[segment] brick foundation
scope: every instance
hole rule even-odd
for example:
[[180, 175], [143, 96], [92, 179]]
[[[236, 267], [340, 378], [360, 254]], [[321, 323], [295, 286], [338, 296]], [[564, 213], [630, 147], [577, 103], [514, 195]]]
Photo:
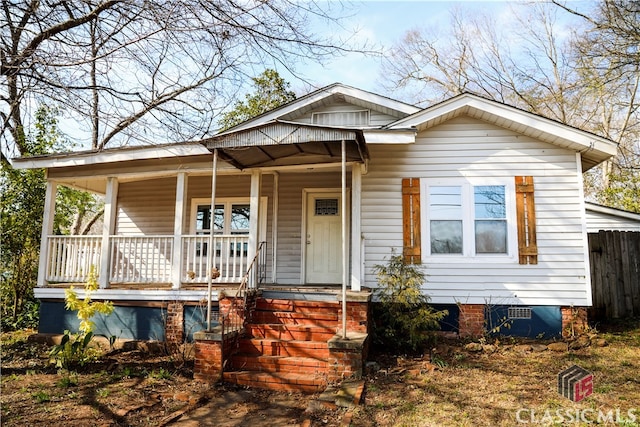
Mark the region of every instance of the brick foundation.
[[579, 335], [585, 332], [588, 328], [588, 322], [587, 307], [561, 307], [562, 325], [562, 336], [566, 338]]
[[460, 337], [479, 337], [484, 335], [485, 331], [485, 305], [481, 304], [459, 304], [459, 333]]
[[184, 304], [179, 302], [173, 302], [167, 304], [167, 311], [165, 329], [165, 340], [168, 346], [180, 346], [184, 341]]

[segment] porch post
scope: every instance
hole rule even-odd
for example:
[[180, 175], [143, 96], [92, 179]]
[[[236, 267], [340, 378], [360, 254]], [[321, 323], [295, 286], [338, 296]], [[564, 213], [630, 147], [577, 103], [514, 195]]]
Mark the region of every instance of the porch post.
[[[250, 263], [254, 258], [257, 253], [259, 244], [259, 220], [260, 214], [259, 210], [260, 204], [260, 195], [262, 176], [262, 172], [259, 170], [253, 170], [251, 176], [250, 201], [250, 223], [247, 260]], [[249, 278], [249, 286], [253, 288], [257, 288], [257, 269], [255, 265], [251, 275]]]
[[277, 281], [277, 258], [278, 236], [278, 227], [279, 193], [279, 176], [280, 176], [278, 172], [274, 172], [272, 176], [273, 176], [273, 195], [272, 230], [272, 277], [271, 282], [275, 284]]
[[215, 249], [214, 248], [214, 232], [215, 210], [216, 189], [217, 173], [218, 150], [214, 148], [213, 156], [212, 173], [211, 196], [210, 216], [209, 235], [207, 254], [207, 275], [208, 279], [207, 302], [207, 331], [211, 331], [211, 326], [212, 320], [211, 316], [212, 308], [212, 295], [213, 277], [212, 270], [214, 266]]
[[46, 285], [46, 281], [49, 255], [48, 252], [48, 236], [52, 234], [55, 214], [57, 188], [57, 184], [53, 181], [47, 180], [46, 185], [45, 201], [41, 236], [37, 285], [39, 287], [43, 287]]
[[102, 237], [101, 266], [99, 274], [99, 280], [100, 288], [106, 288], [109, 286], [110, 264], [110, 235], [114, 234], [116, 221], [117, 207], [118, 181], [116, 177], [107, 177], [105, 202], [103, 218]]
[[348, 254], [347, 249], [347, 238], [346, 231], [347, 223], [346, 206], [347, 208], [346, 191], [346, 142], [343, 138], [341, 142], [341, 213], [342, 211], [341, 219], [342, 223], [341, 228], [342, 256], [342, 338], [347, 340], [347, 303], [346, 299], [347, 277], [347, 258]]
[[358, 164], [354, 164], [352, 168], [351, 211], [351, 249], [351, 289], [354, 291], [361, 291], [361, 265], [362, 261], [361, 244], [362, 240], [361, 231], [361, 196], [362, 174], [362, 167]]
[[186, 201], [188, 178], [186, 172], [180, 172], [177, 174], [176, 187], [175, 212], [174, 219], [174, 238], [172, 258], [172, 285], [174, 289], [179, 289], [181, 285], [182, 237], [184, 226], [184, 216], [186, 209]]

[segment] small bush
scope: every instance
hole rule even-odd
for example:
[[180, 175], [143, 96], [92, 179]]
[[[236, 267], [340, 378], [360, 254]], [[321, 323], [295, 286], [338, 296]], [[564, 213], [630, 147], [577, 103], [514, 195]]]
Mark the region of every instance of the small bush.
[[95, 314], [100, 313], [107, 315], [111, 314], [113, 310], [113, 306], [111, 302], [97, 302], [91, 300], [91, 293], [98, 289], [98, 282], [94, 267], [92, 266], [89, 273], [87, 282], [85, 285], [85, 298], [80, 300], [72, 287], [65, 291], [65, 308], [68, 310], [77, 311], [77, 316], [80, 321], [79, 330], [81, 331], [77, 334], [72, 334], [70, 331], [66, 330], [62, 338], [61, 344], [53, 346], [50, 355], [58, 368], [62, 368], [68, 371], [70, 367], [77, 365], [83, 366], [87, 363], [98, 359], [100, 355], [100, 351], [90, 346], [92, 340], [94, 336], [93, 332], [95, 325], [91, 319]]
[[387, 348], [391, 348], [401, 352], [415, 352], [422, 351], [433, 339], [432, 331], [439, 330], [440, 326], [439, 322], [447, 315], [447, 311], [436, 311], [429, 304], [429, 297], [422, 292], [422, 285], [425, 281], [424, 273], [415, 265], [405, 264], [402, 256], [392, 255], [387, 265], [377, 265], [373, 268], [377, 275], [378, 285], [376, 294], [381, 304], [377, 307], [375, 336], [377, 342]]
[[99, 350], [89, 346], [93, 337], [93, 332], [81, 334], [72, 334], [70, 331], [66, 330], [63, 336], [60, 344], [53, 346], [50, 352], [50, 356], [55, 364], [57, 368], [61, 368], [67, 371], [76, 365], [83, 366], [87, 363], [98, 360], [100, 354]]

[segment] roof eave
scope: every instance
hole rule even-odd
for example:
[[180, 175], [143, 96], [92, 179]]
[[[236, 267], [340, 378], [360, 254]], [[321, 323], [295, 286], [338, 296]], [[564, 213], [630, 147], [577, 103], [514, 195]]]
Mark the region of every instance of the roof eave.
[[435, 126], [453, 118], [464, 114], [477, 117], [482, 115], [483, 119], [503, 127], [505, 125], [497, 122], [505, 120], [529, 129], [530, 134], [539, 134], [538, 138], [546, 141], [581, 153], [583, 160], [583, 172], [617, 154], [618, 144], [605, 138], [511, 106], [470, 94], [462, 94], [386, 126], [387, 129], [405, 128], [409, 125], [421, 130]]
[[134, 160], [142, 160], [206, 155], [210, 153], [208, 149], [200, 143], [196, 142], [190, 142], [188, 143], [172, 144], [138, 147], [116, 148], [107, 150], [62, 153], [39, 156], [14, 158], [11, 163], [15, 169], [31, 169], [69, 167], [72, 166], [83, 166]]

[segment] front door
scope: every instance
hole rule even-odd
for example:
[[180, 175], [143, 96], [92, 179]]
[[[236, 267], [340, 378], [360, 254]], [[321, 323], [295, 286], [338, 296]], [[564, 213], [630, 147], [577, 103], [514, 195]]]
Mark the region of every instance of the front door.
[[306, 204], [306, 284], [337, 284], [342, 283], [342, 252], [341, 235], [342, 209], [340, 192], [315, 192], [307, 193]]

